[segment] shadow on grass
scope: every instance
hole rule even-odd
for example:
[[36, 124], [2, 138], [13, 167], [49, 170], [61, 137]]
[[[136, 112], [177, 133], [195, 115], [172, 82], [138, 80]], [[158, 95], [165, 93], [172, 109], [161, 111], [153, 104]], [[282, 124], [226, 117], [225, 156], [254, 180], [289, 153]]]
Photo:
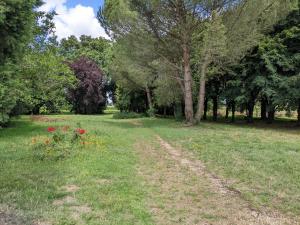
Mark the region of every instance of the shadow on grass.
[[279, 118], [273, 121], [273, 123], [269, 124], [265, 121], [263, 121], [259, 119], [258, 118], [254, 119], [253, 123], [249, 123], [242, 117], [238, 117], [235, 122], [231, 122], [229, 119], [221, 118], [217, 120], [219, 121], [214, 121], [210, 118], [207, 119], [209, 120], [203, 121], [203, 123], [213, 125], [213, 124], [220, 125], [225, 125], [231, 127], [243, 128], [247, 129], [251, 128], [256, 129], [279, 131], [293, 133], [298, 132], [300, 131], [300, 127], [296, 120], [291, 119]]
[[[189, 127], [192, 129], [200, 129], [204, 126], [210, 129], [217, 129], [215, 130], [221, 129], [225, 126], [229, 128], [252, 129], [266, 130], [273, 131], [278, 131], [291, 133], [300, 132], [300, 127], [295, 120], [283, 119], [277, 119], [271, 124], [267, 124], [266, 122], [259, 119], [255, 119], [253, 123], [248, 123], [242, 116], [233, 123], [228, 120], [221, 118], [217, 121], [213, 121], [210, 117], [207, 121], [203, 121], [198, 125]], [[102, 121], [110, 126], [115, 126], [124, 129], [154, 128], [158, 129], [161, 128], [171, 128], [173, 129], [190, 128], [185, 125], [184, 121], [177, 121], [171, 118], [149, 118], [127, 119], [115, 119], [111, 118], [113, 119]]]
[[0, 130], [0, 138], [3, 139], [10, 139], [12, 142], [14, 137], [32, 137], [32, 135], [40, 133], [45, 131], [48, 125], [46, 124], [38, 124], [33, 122], [28, 118], [19, 118], [21, 119], [16, 119], [10, 122], [8, 126], [9, 127], [4, 128]]

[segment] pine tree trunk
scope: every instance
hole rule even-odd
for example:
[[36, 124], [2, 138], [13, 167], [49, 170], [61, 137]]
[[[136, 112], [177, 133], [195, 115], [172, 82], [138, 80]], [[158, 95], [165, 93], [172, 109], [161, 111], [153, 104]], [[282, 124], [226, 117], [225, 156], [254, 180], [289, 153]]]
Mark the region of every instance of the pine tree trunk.
[[217, 121], [218, 115], [218, 98], [219, 97], [215, 96], [213, 98], [213, 121]]
[[273, 108], [269, 110], [268, 113], [267, 123], [270, 124], [272, 124], [275, 118], [275, 109]]
[[300, 125], [300, 99], [298, 102], [298, 107], [297, 111], [298, 115], [298, 125]]
[[152, 101], [152, 97], [150, 91], [150, 90], [147, 85], [145, 89], [146, 90], [148, 105], [149, 109], [152, 109], [153, 108]]
[[261, 101], [261, 120], [265, 121], [267, 118], [267, 101], [263, 98]]
[[248, 123], [252, 123], [254, 122], [253, 117], [254, 108], [254, 104], [253, 102], [249, 102], [247, 107], [248, 111], [247, 120]]
[[232, 114], [231, 121], [233, 124], [235, 121], [235, 117], [236, 105], [235, 101], [233, 101], [231, 106], [232, 110]]
[[206, 98], [204, 103], [204, 107], [203, 120], [207, 120], [207, 116], [208, 106], [208, 98]]
[[229, 109], [230, 107], [228, 103], [226, 105], [226, 110], [225, 119], [227, 120], [229, 117]]
[[200, 76], [200, 84], [198, 98], [198, 104], [197, 111], [195, 116], [196, 122], [200, 122], [202, 117], [205, 106], [204, 107], [205, 103], [206, 83], [206, 73], [207, 67], [209, 63], [208, 56], [206, 56], [203, 63], [201, 67]]
[[192, 88], [192, 80], [190, 64], [190, 53], [189, 48], [186, 42], [184, 40], [183, 47], [183, 51], [184, 71], [184, 96], [185, 110], [185, 114], [186, 122], [191, 125], [192, 124], [194, 123], [194, 114], [193, 107]]

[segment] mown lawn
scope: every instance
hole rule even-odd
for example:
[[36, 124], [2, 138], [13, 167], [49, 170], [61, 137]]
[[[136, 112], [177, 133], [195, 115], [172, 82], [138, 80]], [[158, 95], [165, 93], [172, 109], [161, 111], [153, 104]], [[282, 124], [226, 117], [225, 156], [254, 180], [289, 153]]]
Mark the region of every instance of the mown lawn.
[[[138, 173], [138, 166], [143, 163], [138, 158], [134, 147], [135, 143], [145, 140], [155, 140], [155, 135], [159, 135], [173, 145], [181, 147], [192, 152], [207, 165], [208, 169], [221, 177], [230, 181], [232, 187], [240, 191], [243, 198], [256, 208], [265, 207], [293, 215], [300, 215], [300, 129], [291, 126], [287, 127], [285, 123], [268, 126], [261, 124], [256, 125], [216, 123], [206, 122], [196, 127], [185, 127], [182, 123], [169, 119], [152, 119], [148, 118], [125, 120], [112, 119], [112, 115], [96, 116], [63, 115], [48, 117], [59, 120], [53, 122], [31, 121], [29, 117], [24, 116], [14, 121], [9, 128], [0, 130], [0, 209], [1, 215], [22, 224], [59, 225], [84, 224], [155, 224], [150, 210], [147, 205], [147, 195], [149, 191], [142, 178]], [[31, 148], [32, 137], [45, 134], [48, 126], [62, 126], [67, 125], [76, 126], [76, 122], [81, 122], [83, 128], [100, 136], [105, 144], [100, 148], [83, 150], [78, 154], [67, 159], [58, 161], [40, 161], [34, 158]], [[75, 191], [67, 191], [66, 187], [75, 187]], [[65, 202], [60, 204], [60, 200]]]
[[[129, 125], [119, 127], [110, 125], [110, 116], [51, 116], [51, 118], [61, 118], [65, 121], [57, 122], [31, 122], [27, 116], [13, 122], [12, 127], [0, 131], [0, 205], [3, 209], [9, 207], [9, 215], [12, 220], [16, 220], [21, 224], [31, 224], [35, 221], [39, 220], [45, 223], [62, 224], [76, 224], [78, 216], [85, 224], [152, 224], [151, 218], [144, 206], [144, 191], [141, 187], [140, 180], [136, 174], [135, 167], [137, 163], [137, 159], [133, 151], [132, 145], [135, 140], [135, 132], [128, 132]], [[32, 137], [45, 134], [48, 126], [76, 125], [79, 120], [83, 127], [89, 132], [96, 132], [102, 136], [105, 144], [101, 149], [88, 150], [66, 160], [57, 161], [39, 161], [34, 158], [30, 147]], [[77, 201], [66, 202], [63, 206], [52, 205], [55, 200], [67, 198], [65, 196], [70, 196]], [[75, 193], [67, 193], [62, 187], [67, 185], [75, 185], [80, 189]], [[80, 207], [88, 205], [89, 208]]]
[[180, 146], [187, 150], [194, 152], [197, 157], [205, 163], [209, 170], [230, 181], [232, 187], [241, 192], [242, 197], [250, 201], [253, 207], [260, 207], [265, 206], [296, 215], [300, 215], [300, 128], [290, 121], [278, 121], [272, 125], [268, 125], [262, 122], [257, 121], [256, 124], [251, 125], [243, 123], [232, 124], [228, 123], [217, 123], [207, 122], [195, 127], [182, 127], [180, 124], [165, 120], [158, 123], [150, 122], [146, 122], [147, 126], [151, 127], [165, 139], [174, 145]]

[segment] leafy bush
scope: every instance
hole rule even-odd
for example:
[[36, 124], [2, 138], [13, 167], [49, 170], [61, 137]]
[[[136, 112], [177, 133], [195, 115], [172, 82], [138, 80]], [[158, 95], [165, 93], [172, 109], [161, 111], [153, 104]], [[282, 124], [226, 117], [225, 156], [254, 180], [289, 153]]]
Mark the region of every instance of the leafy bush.
[[99, 139], [96, 135], [91, 135], [87, 134], [86, 130], [81, 128], [71, 129], [69, 126], [65, 126], [59, 129], [54, 127], [48, 127], [47, 131], [49, 135], [39, 136], [32, 138], [32, 149], [34, 153], [34, 157], [40, 160], [57, 160], [64, 159], [78, 152], [78, 150], [91, 145], [94, 147], [98, 147], [103, 146], [103, 141]]
[[147, 110], [147, 116], [151, 117], [155, 117], [156, 109], [155, 108], [151, 108]]
[[141, 114], [133, 112], [119, 112], [114, 114], [113, 113], [113, 118], [116, 119], [129, 119], [136, 118], [140, 118], [146, 116], [143, 114]]

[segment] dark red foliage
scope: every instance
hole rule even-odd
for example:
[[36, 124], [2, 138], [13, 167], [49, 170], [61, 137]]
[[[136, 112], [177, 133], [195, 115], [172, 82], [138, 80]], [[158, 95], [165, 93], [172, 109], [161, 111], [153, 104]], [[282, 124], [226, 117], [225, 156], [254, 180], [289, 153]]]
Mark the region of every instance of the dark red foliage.
[[104, 75], [100, 68], [99, 68], [95, 62], [85, 57], [82, 57], [69, 64], [70, 67], [74, 72], [78, 80], [78, 84], [75, 88], [68, 91], [68, 97], [69, 101], [73, 104], [73, 112], [81, 114], [94, 114], [102, 112], [106, 104], [105, 81]]

